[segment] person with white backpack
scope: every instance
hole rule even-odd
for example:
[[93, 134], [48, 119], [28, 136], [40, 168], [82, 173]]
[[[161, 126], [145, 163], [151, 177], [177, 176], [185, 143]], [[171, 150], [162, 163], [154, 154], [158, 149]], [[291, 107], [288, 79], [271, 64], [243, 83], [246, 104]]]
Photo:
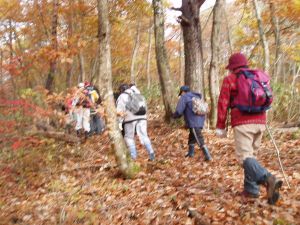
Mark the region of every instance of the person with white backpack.
[[189, 86], [181, 86], [179, 94], [180, 98], [177, 105], [175, 113], [173, 115], [173, 119], [180, 118], [183, 114], [186, 125], [189, 129], [190, 133], [189, 132], [188, 144], [189, 148], [186, 157], [193, 157], [195, 150], [195, 144], [197, 143], [201, 149], [204, 155], [206, 161], [212, 160], [210, 153], [207, 146], [205, 144], [204, 139], [202, 134], [202, 130], [204, 125], [205, 118], [205, 114], [208, 113], [208, 108], [207, 104], [203, 100], [201, 94], [193, 92], [191, 92]]
[[147, 133], [147, 117], [146, 113], [147, 109], [146, 102], [145, 98], [141, 94], [137, 87], [134, 85], [121, 84], [119, 88], [120, 94], [116, 102], [117, 108], [117, 113], [119, 118], [120, 129], [124, 129], [124, 139], [127, 146], [130, 151], [131, 156], [134, 161], [137, 157], [137, 153], [135, 141], [135, 132], [137, 135], [142, 145], [144, 145], [149, 155], [149, 160], [152, 161], [155, 159], [154, 149], [153, 151], [152, 145]]

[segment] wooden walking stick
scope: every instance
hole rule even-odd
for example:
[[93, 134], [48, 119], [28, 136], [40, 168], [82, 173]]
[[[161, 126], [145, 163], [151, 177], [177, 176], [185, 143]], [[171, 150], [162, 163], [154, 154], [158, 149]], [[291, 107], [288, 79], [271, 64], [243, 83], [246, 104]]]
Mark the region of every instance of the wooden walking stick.
[[280, 157], [280, 153], [275, 141], [273, 136], [268, 125], [266, 123], [266, 128], [270, 137], [271, 137], [272, 142], [276, 150], [277, 155], [281, 170], [284, 178], [287, 184], [289, 189], [291, 188], [291, 187], [285, 174], [285, 171], [284, 171], [282, 163]]

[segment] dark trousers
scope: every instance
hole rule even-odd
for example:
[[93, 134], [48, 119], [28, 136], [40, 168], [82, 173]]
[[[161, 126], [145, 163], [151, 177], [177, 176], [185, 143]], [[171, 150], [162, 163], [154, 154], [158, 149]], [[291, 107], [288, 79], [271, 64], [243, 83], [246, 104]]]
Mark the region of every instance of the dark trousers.
[[199, 147], [201, 148], [205, 145], [204, 140], [202, 133], [202, 128], [189, 128], [190, 133], [189, 134], [188, 143], [189, 145], [193, 145], [197, 143], [198, 143]]
[[92, 113], [90, 122], [91, 126], [91, 133], [99, 134], [104, 130], [105, 126], [104, 122], [99, 115], [95, 114], [93, 114]]

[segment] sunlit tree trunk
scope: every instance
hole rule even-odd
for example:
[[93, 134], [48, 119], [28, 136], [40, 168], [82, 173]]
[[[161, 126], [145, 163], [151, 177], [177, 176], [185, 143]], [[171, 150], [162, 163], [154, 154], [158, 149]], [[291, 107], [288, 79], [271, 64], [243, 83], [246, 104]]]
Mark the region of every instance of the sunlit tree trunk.
[[185, 81], [184, 74], [184, 52], [183, 39], [182, 28], [180, 32], [179, 47], [179, 66], [180, 82], [180, 86], [184, 85], [184, 79]]
[[2, 82], [3, 76], [3, 51], [4, 50], [0, 49], [0, 84]]
[[92, 64], [91, 75], [90, 80], [92, 83], [96, 83], [98, 82], [97, 79], [98, 77], [97, 76], [99, 64], [99, 59], [98, 52], [99, 52], [98, 50], [95, 58], [96, 59], [94, 59]]
[[[72, 39], [73, 35], [73, 18], [74, 20], [73, 11], [73, 0], [69, 0], [69, 5], [70, 14], [68, 17], [68, 28], [67, 32], [68, 38], [68, 45], [69, 49], [71, 49], [73, 42], [72, 44], [70, 40]], [[73, 59], [71, 63], [68, 62], [67, 66], [66, 83], [66, 87], [68, 88], [72, 86], [72, 82], [71, 82], [73, 77], [74, 67], [74, 59], [73, 54], [70, 54], [69, 57], [71, 57]]]
[[50, 57], [50, 68], [46, 82], [45, 88], [50, 91], [54, 90], [53, 89], [54, 79], [57, 68], [57, 56], [56, 56], [58, 45], [57, 40], [57, 36], [58, 16], [58, 10], [59, 0], [53, 0], [52, 18], [51, 33], [51, 49], [53, 54]]
[[190, 86], [192, 90], [197, 92], [204, 93], [204, 83], [203, 62], [201, 40], [201, 29], [199, 17], [200, 9], [201, 5], [206, 1], [204, 0], [182, 0], [182, 4], [181, 8], [174, 9], [182, 12], [182, 14], [179, 18], [182, 27], [183, 33], [184, 44], [185, 62], [185, 84]]
[[272, 2], [270, 3], [271, 19], [274, 32], [275, 42], [275, 55], [274, 59], [273, 68], [272, 72], [275, 79], [276, 82], [278, 78], [279, 63], [280, 51], [280, 44], [281, 46], [280, 39], [280, 33], [279, 18], [276, 16], [274, 3]]
[[136, 35], [134, 45], [132, 56], [131, 63], [131, 71], [130, 69], [131, 75], [131, 83], [135, 83], [136, 81], [136, 73], [135, 68], [137, 56], [138, 51], [140, 43], [140, 29], [141, 23], [139, 19], [138, 18], [137, 24]]
[[152, 20], [150, 20], [150, 23], [148, 33], [148, 46], [147, 57], [146, 66], [147, 82], [147, 89], [149, 90], [151, 86], [151, 76], [150, 72], [151, 68], [151, 57], [152, 41], [152, 31], [153, 27], [152, 24]]
[[98, 22], [99, 30], [98, 28], [99, 48], [99, 74], [98, 85], [100, 89], [100, 93], [104, 103], [106, 121], [110, 138], [114, 151], [117, 163], [120, 170], [124, 177], [129, 178], [134, 175], [133, 164], [128, 150], [125, 144], [124, 140], [118, 127], [116, 109], [113, 95], [112, 84], [111, 52], [110, 45], [110, 30], [108, 16], [108, 9], [107, 0], [98, 0]]
[[219, 56], [220, 52], [221, 36], [221, 21], [224, 20], [223, 12], [224, 4], [224, 0], [216, 0], [216, 2], [213, 11], [213, 22], [211, 38], [211, 59], [209, 73], [209, 89], [211, 105], [210, 118], [210, 124], [213, 128], [216, 124], [217, 116], [217, 102], [219, 91], [219, 84], [218, 80], [219, 68]]
[[223, 7], [223, 10], [226, 24], [227, 38], [227, 40], [229, 48], [229, 55], [233, 54], [232, 53], [232, 48], [233, 50], [232, 44], [230, 31], [228, 18], [227, 16], [226, 9], [225, 4], [226, 6], [226, 0]]
[[254, 7], [257, 20], [259, 32], [260, 37], [262, 45], [264, 55], [264, 59], [263, 68], [265, 71], [269, 73], [270, 67], [270, 59], [269, 48], [267, 38], [264, 31], [262, 22], [261, 13], [261, 9], [258, 0], [253, 0]]
[[[77, 15], [79, 21], [78, 22], [79, 41], [78, 45], [79, 44], [78, 48], [79, 50], [78, 54], [79, 72], [78, 82], [82, 82], [86, 81], [87, 77], [86, 78], [85, 62], [84, 53], [85, 47], [82, 43], [82, 37], [84, 34], [84, 26], [83, 21], [85, 14], [84, 16], [84, 11], [80, 10], [80, 7]], [[84, 5], [84, 0], [78, 0], [78, 3], [79, 7]]]
[[83, 82], [86, 81], [85, 63], [84, 54], [83, 56], [83, 51], [81, 50], [79, 50], [78, 58], [79, 62], [79, 67], [80, 75], [79, 82]]
[[176, 97], [174, 86], [170, 75], [170, 71], [167, 53], [164, 43], [164, 18], [162, 2], [161, 0], [154, 0], [152, 1], [154, 13], [154, 26], [155, 42], [156, 60], [159, 77], [162, 94], [165, 110], [165, 117], [166, 121], [170, 121], [173, 111], [174, 113]]

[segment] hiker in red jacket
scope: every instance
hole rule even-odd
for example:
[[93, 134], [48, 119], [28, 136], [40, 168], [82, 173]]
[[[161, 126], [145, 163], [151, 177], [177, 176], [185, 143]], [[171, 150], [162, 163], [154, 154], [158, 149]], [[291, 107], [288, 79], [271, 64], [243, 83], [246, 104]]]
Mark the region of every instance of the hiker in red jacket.
[[[282, 181], [276, 179], [275, 176], [268, 172], [256, 159], [254, 155], [260, 145], [266, 123], [266, 114], [265, 109], [254, 113], [244, 112], [241, 108], [237, 106], [238, 104], [236, 100], [242, 91], [239, 92], [238, 87], [238, 77], [248, 72], [255, 71], [248, 69], [248, 62], [245, 56], [240, 53], [234, 53], [229, 59], [229, 63], [226, 68], [230, 71], [230, 74], [224, 78], [219, 97], [218, 104], [218, 113], [216, 135], [220, 137], [225, 137], [227, 136], [225, 128], [226, 126], [227, 114], [230, 108], [231, 118], [231, 126], [233, 127], [236, 153], [237, 159], [244, 169], [244, 190], [241, 194], [246, 197], [259, 198], [259, 185], [264, 185], [267, 189], [268, 204], [275, 204], [279, 198], [279, 190], [282, 185]], [[248, 77], [245, 75], [247, 82]]]

